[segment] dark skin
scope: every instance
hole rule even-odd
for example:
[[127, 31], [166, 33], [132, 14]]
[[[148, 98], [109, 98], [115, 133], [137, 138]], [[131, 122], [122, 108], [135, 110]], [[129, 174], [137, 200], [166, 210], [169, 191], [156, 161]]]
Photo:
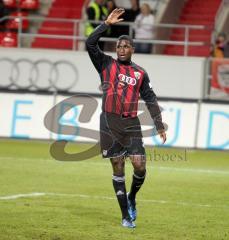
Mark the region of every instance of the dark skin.
[[[118, 41], [116, 45], [116, 50], [117, 56], [120, 61], [131, 61], [132, 54], [134, 53], [134, 47], [132, 46], [131, 45], [129, 41], [124, 39], [119, 41]], [[146, 161], [145, 156], [137, 155], [128, 156], [130, 157], [135, 173], [139, 173], [144, 172], [146, 167]], [[114, 158], [111, 159], [111, 161], [114, 175], [118, 175], [120, 176], [125, 174], [125, 160], [123, 156], [120, 157]], [[115, 8], [110, 14], [107, 18], [104, 24], [111, 25], [121, 22], [124, 19], [119, 17], [126, 11], [122, 8]], [[159, 130], [161, 131], [158, 131], [163, 143], [164, 144], [166, 140], [166, 134], [164, 130]]]
[[[120, 61], [130, 61], [131, 59], [132, 54], [134, 53], [134, 49], [133, 47], [128, 40], [121, 40], [117, 42], [116, 46], [116, 50], [117, 56]], [[123, 18], [119, 18], [120, 16], [124, 14], [125, 10], [122, 8], [117, 8], [113, 10], [108, 17], [105, 22], [105, 24], [110, 25], [116, 24], [117, 23], [123, 21]]]
[[134, 53], [134, 49], [133, 46], [131, 46], [130, 42], [127, 40], [121, 39], [123, 40], [119, 40], [116, 45], [116, 50], [117, 56], [120, 61], [131, 61], [132, 54]]

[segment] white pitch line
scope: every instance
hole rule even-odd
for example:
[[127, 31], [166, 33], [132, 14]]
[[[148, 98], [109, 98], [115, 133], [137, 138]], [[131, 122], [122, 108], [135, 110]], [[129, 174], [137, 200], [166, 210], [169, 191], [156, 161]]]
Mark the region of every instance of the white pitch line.
[[45, 193], [29, 193], [27, 194], [20, 194], [5, 196], [0, 196], [0, 200], [12, 200], [20, 198], [31, 197], [35, 197], [48, 195]]
[[[0, 200], [13, 200], [21, 198], [35, 197], [46, 196], [55, 196], [72, 197], [85, 198], [90, 199], [109, 200], [116, 200], [116, 198], [115, 197], [101, 196], [92, 195], [78, 194], [58, 193], [45, 193], [33, 192], [35, 193], [21, 194], [12, 195], [4, 196], [0, 196]], [[184, 206], [198, 207], [205, 208], [218, 208], [229, 209], [229, 206], [225, 205], [215, 205], [205, 204], [192, 203], [184, 202], [176, 202], [164, 200], [144, 199], [140, 199], [137, 201], [145, 203], [170, 204]]]
[[[179, 167], [181, 168], [171, 167], [162, 167], [164, 166], [158, 167], [160, 166], [155, 167], [151, 165], [148, 165], [147, 168], [151, 168], [155, 170], [170, 171], [183, 172], [198, 173], [215, 174], [229, 175], [229, 171], [219, 170], [204, 169], [192, 168], [187, 168]], [[95, 163], [91, 162], [89, 163], [93, 165], [104, 166], [110, 166], [110, 164], [102, 163]]]
[[[202, 173], [217, 174], [229, 175], [229, 171], [217, 170], [204, 169], [188, 168], [184, 168], [180, 167], [182, 168], [168, 167], [155, 167], [155, 169], [158, 169], [172, 171], [170, 170], [174, 171], [185, 172]], [[152, 167], [154, 168], [153, 165]]]
[[[179, 167], [181, 168], [173, 167], [165, 167], [161, 166], [155, 167], [151, 165], [146, 166], [155, 170], [169, 171], [182, 172], [198, 173], [213, 174], [229, 175], [229, 171], [219, 170], [206, 169], [192, 168], [187, 168]], [[110, 166], [110, 163], [94, 162], [88, 162], [92, 165], [107, 167]], [[6, 157], [0, 156], [0, 160], [12, 160], [16, 158], [10, 157]], [[47, 161], [47, 160], [51, 160], [55, 161], [56, 160], [49, 158], [36, 158], [36, 160]], [[32, 159], [30, 158], [17, 158], [17, 160], [24, 160], [28, 161]], [[84, 161], [80, 161], [77, 163], [81, 164], [88, 163], [86, 160]], [[56, 162], [60, 162], [62, 161], [58, 161]], [[65, 161], [61, 162], [64, 163]], [[108, 160], [103, 160], [106, 161]]]

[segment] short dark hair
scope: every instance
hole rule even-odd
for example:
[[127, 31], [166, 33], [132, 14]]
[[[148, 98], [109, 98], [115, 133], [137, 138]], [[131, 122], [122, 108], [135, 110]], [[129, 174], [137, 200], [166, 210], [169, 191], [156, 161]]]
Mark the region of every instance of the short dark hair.
[[222, 32], [220, 33], [219, 33], [217, 37], [223, 37], [225, 40], [227, 37], [226, 33]]
[[134, 47], [134, 43], [132, 38], [128, 35], [121, 35], [118, 39], [118, 41], [125, 40], [129, 41], [130, 45], [133, 47]]

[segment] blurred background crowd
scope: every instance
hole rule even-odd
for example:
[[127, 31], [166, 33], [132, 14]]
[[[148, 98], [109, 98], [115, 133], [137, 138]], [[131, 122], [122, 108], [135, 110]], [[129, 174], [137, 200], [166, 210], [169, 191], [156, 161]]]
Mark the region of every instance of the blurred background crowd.
[[[70, 0], [66, 1], [62, 0], [0, 0], [0, 46], [9, 47], [14, 47], [18, 46], [18, 37], [19, 27], [24, 32], [43, 34], [66, 35], [68, 36], [81, 31], [73, 29], [69, 24], [47, 23], [48, 19], [54, 18], [63, 19], [73, 19], [85, 20], [83, 32], [84, 37], [88, 37], [94, 29], [99, 23], [95, 21], [104, 21], [109, 14], [117, 7], [121, 7], [125, 9], [125, 13], [123, 17], [125, 21], [120, 25], [111, 26], [107, 32], [105, 37], [113, 39], [125, 34], [134, 38], [135, 42], [135, 52], [148, 54], [151, 53], [162, 53], [170, 55], [181, 55], [184, 51], [184, 46], [172, 46], [171, 44], [167, 46], [163, 46], [165, 50], [160, 52], [155, 51], [155, 45], [151, 40], [162, 40], [185, 41], [185, 29], [172, 29], [171, 33], [164, 40], [162, 35], [157, 36], [157, 23], [164, 23], [156, 20], [157, 14], [157, 9], [153, 9], [153, 2], [161, 2], [154, 0], [149, 1], [137, 0], [82, 0], [78, 1]], [[174, 24], [180, 24], [193, 26], [196, 25], [205, 25], [206, 29], [202, 30], [189, 30], [189, 37], [188, 41], [201, 41], [205, 44], [201, 49], [194, 46], [190, 46], [188, 55], [193, 56], [210, 56], [220, 58], [229, 58], [228, 32], [218, 32], [214, 33], [214, 38], [212, 38], [214, 19], [221, 1], [219, 0], [211, 0], [208, 4], [198, 0], [188, 0], [184, 2], [183, 10], [179, 12], [180, 16], [174, 11]], [[50, 39], [44, 38], [40, 40], [38, 36], [29, 46], [34, 47], [49, 48], [70, 48], [70, 43], [67, 44], [67, 40], [59, 39], [52, 43]], [[30, 20], [25, 18], [32, 16], [41, 16], [40, 12], [45, 2], [46, 14], [42, 15], [46, 17], [43, 22], [38, 24], [36, 30], [31, 30], [31, 25]], [[109, 51], [115, 51], [115, 40], [106, 41], [100, 42], [101, 49]], [[20, 24], [19, 17], [25, 17]], [[208, 5], [210, 10], [207, 14]]]

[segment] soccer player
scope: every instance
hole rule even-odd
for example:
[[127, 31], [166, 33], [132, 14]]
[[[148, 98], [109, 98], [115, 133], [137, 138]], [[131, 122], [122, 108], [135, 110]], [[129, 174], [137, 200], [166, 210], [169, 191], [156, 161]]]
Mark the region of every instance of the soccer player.
[[[110, 14], [103, 24], [98, 26], [92, 34], [88, 38], [86, 42], [87, 49], [91, 60], [99, 74], [101, 79], [103, 93], [102, 102], [102, 112], [100, 118], [100, 142], [102, 154], [104, 158], [110, 158], [113, 170], [113, 185], [122, 214], [122, 227], [135, 228], [134, 222], [137, 216], [136, 204], [135, 197], [144, 182], [146, 174], [146, 162], [145, 151], [143, 143], [140, 122], [137, 116], [137, 112], [139, 93], [145, 102], [159, 134], [164, 144], [166, 140], [166, 134], [162, 121], [160, 109], [158, 105], [156, 96], [151, 86], [148, 75], [144, 69], [131, 61], [131, 57], [134, 52], [133, 40], [129, 36], [125, 35], [120, 36], [116, 45], [117, 60], [103, 53], [98, 46], [98, 42], [101, 36], [106, 32], [110, 25], [123, 21], [120, 17], [125, 11], [121, 8], [115, 8]], [[130, 192], [126, 194], [125, 177], [125, 160], [126, 156], [130, 158], [134, 169], [132, 182]]]

